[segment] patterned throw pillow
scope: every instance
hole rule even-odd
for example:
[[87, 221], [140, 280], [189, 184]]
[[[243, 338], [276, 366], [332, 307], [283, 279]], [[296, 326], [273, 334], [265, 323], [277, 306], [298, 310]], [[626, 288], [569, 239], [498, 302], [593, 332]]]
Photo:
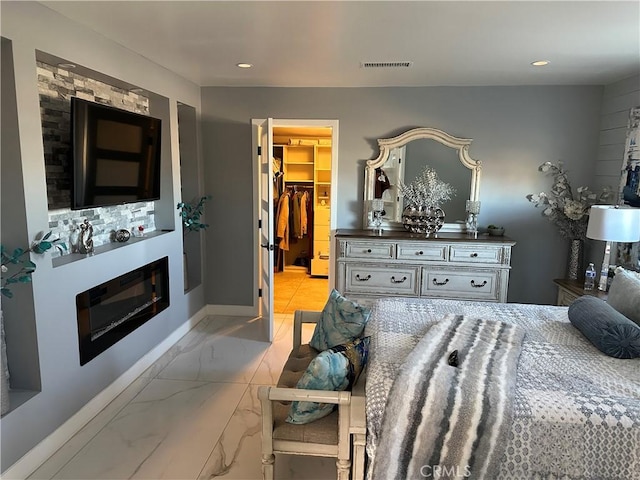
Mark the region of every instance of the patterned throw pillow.
[[347, 299], [334, 289], [331, 293], [313, 333], [309, 345], [319, 351], [323, 351], [331, 347], [349, 342], [357, 338], [361, 335], [370, 316], [371, 312], [369, 308], [362, 306], [355, 302]]
[[[365, 337], [343, 345], [339, 345], [322, 352], [314, 358], [303, 375], [297, 383], [296, 388], [303, 389], [333, 391], [340, 391], [349, 390], [357, 380], [367, 362], [370, 337]], [[298, 401], [293, 401], [286, 422], [296, 424], [306, 424], [330, 414], [336, 406], [335, 404]]]
[[568, 315], [570, 321], [594, 346], [607, 355], [617, 358], [626, 359], [640, 357], [640, 327], [602, 300], [592, 296], [582, 296], [577, 299], [569, 306]]
[[618, 267], [615, 271], [615, 275], [609, 290], [607, 303], [616, 310], [640, 326], [640, 274]]

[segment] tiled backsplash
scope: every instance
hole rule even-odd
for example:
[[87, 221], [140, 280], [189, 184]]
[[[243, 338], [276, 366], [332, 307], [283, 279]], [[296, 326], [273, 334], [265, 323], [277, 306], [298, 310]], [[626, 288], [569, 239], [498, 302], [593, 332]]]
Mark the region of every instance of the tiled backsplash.
[[149, 114], [149, 100], [143, 96], [81, 75], [75, 72], [59, 67], [37, 62], [38, 83], [42, 124], [49, 216], [49, 229], [68, 244], [72, 244], [79, 231], [79, 226], [86, 218], [93, 225], [94, 247], [113, 241], [113, 231], [123, 228], [130, 231], [143, 225], [145, 232], [155, 231], [154, 202], [144, 202], [115, 206], [93, 208], [85, 210], [71, 210], [72, 164], [70, 154], [70, 100], [72, 96], [138, 113]]

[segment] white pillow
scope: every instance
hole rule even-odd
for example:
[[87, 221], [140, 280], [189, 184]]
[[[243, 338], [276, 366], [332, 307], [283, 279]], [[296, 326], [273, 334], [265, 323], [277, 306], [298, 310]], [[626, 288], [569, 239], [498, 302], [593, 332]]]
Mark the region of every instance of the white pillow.
[[610, 287], [608, 295], [607, 303], [616, 310], [640, 326], [640, 273], [627, 270], [621, 267], [617, 267], [615, 271], [615, 276]]

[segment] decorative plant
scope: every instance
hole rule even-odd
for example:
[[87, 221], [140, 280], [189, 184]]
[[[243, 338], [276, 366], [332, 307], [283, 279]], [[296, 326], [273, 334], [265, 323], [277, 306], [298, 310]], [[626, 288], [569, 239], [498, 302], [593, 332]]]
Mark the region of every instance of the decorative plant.
[[409, 184], [399, 181], [398, 188], [400, 192], [410, 205], [417, 206], [439, 207], [444, 202], [450, 200], [455, 193], [455, 189], [449, 184], [439, 179], [438, 175], [434, 169], [427, 165], [418, 177], [414, 181]]
[[1, 288], [0, 293], [8, 298], [12, 298], [13, 294], [8, 285], [31, 282], [32, 273], [36, 270], [36, 266], [29, 258], [28, 254], [31, 252], [38, 254], [43, 254], [48, 250], [54, 247], [62, 253], [67, 250], [66, 244], [62, 242], [58, 243], [61, 239], [51, 239], [51, 232], [49, 232], [40, 239], [33, 242], [29, 248], [25, 249], [21, 248], [17, 248], [10, 252], [6, 250], [4, 245], [1, 245]]
[[562, 168], [563, 164], [560, 160], [557, 166], [548, 161], [539, 166], [538, 170], [546, 175], [552, 176], [554, 181], [549, 194], [542, 192], [538, 194], [530, 194], [525, 197], [537, 207], [543, 208], [542, 214], [558, 227], [560, 234], [567, 239], [578, 240], [585, 240], [590, 208], [594, 204], [606, 202], [612, 197], [611, 188], [605, 187], [600, 194], [593, 193], [588, 187], [581, 186], [573, 190], [568, 179], [567, 172]]
[[181, 202], [177, 204], [177, 209], [181, 211], [181, 216], [185, 234], [192, 231], [198, 231], [202, 229], [206, 229], [209, 225], [201, 222], [201, 218], [204, 212], [204, 205], [206, 201], [211, 199], [211, 195], [202, 196], [197, 203], [189, 202]]

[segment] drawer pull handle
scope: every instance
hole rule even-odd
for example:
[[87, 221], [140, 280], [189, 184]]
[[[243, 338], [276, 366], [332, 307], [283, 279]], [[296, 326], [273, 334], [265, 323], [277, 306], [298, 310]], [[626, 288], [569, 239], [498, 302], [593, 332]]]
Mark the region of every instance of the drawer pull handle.
[[416, 255], [423, 255], [424, 253], [423, 251], [420, 251], [416, 252]]
[[363, 282], [368, 281], [371, 277], [371, 275], [370, 274], [363, 278], [360, 277], [359, 274], [356, 274], [356, 280]]
[[365, 253], [370, 253], [373, 251], [371, 249], [367, 249]]
[[397, 281], [393, 275], [391, 278], [391, 283], [397, 284], [405, 282], [407, 279], [407, 277], [405, 275], [402, 279], [398, 280]]
[[471, 254], [470, 257], [474, 258], [478, 257], [478, 253], [475, 252]]
[[473, 281], [475, 280], [471, 280], [470, 285], [475, 288], [479, 288], [483, 287], [487, 284], [487, 280], [484, 280], [482, 284], [477, 284]]
[[447, 278], [443, 281], [445, 282], [438, 282], [436, 278], [434, 278], [432, 282], [433, 284], [437, 286], [441, 286], [446, 285], [449, 281], [449, 279]]

